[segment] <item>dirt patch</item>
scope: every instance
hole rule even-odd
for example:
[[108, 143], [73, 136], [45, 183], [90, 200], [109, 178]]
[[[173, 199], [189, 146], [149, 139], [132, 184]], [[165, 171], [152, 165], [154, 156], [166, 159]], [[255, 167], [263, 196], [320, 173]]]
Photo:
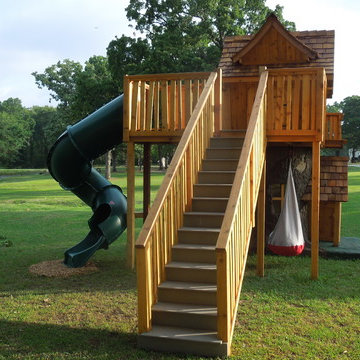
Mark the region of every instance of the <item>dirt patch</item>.
[[70, 268], [63, 264], [63, 260], [53, 260], [51, 261], [44, 261], [40, 263], [32, 265], [29, 268], [30, 273], [35, 274], [40, 276], [51, 277], [60, 277], [64, 278], [69, 277], [75, 275], [80, 275], [87, 274], [99, 271], [99, 268], [95, 264], [91, 262], [87, 263], [84, 267], [78, 268]]

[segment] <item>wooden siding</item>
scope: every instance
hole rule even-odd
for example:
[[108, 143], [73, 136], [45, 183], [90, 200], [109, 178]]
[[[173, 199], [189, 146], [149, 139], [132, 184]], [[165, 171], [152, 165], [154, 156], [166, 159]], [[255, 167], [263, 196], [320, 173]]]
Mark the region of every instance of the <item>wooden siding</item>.
[[222, 130], [231, 130], [246, 129], [247, 127], [251, 112], [255, 97], [258, 82], [258, 78], [251, 79], [242, 79], [246, 81], [238, 80], [235, 82], [223, 82], [223, 123]]
[[302, 63], [307, 63], [308, 57], [296, 47], [291, 44], [287, 39], [274, 28], [272, 26], [262, 38], [257, 45], [241, 58], [241, 63], [245, 65], [283, 64]]

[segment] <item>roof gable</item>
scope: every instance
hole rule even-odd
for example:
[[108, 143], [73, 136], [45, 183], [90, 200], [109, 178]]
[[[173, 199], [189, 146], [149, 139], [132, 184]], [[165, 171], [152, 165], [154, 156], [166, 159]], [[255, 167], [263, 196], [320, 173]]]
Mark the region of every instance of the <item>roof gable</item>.
[[318, 56], [317, 52], [307, 46], [285, 29], [274, 14], [271, 14], [267, 19], [265, 23], [254, 37], [238, 52], [232, 57], [233, 62], [238, 62], [244, 65], [261, 65], [282, 64], [305, 63], [317, 58]]

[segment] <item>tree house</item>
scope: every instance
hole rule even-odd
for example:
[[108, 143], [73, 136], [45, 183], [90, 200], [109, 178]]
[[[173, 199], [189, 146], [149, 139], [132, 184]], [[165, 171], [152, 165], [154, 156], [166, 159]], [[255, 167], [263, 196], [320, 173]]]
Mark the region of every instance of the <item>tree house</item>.
[[[272, 14], [257, 34], [250, 36], [234, 36], [226, 39], [218, 71], [210, 73], [165, 74], [125, 76], [124, 138], [128, 145], [128, 244], [129, 258], [133, 263], [135, 243], [138, 287], [139, 347], [162, 351], [193, 353], [208, 356], [230, 355], [232, 337], [252, 230], [257, 226], [258, 275], [264, 276], [265, 223], [267, 150], [284, 146], [305, 147], [310, 150], [311, 164], [308, 198], [311, 204], [311, 278], [318, 278], [320, 201], [333, 185], [347, 190], [345, 172], [337, 179], [337, 167], [343, 169], [343, 162], [334, 160], [330, 170], [335, 176], [331, 184], [322, 185], [327, 170], [322, 172], [320, 148], [325, 146], [342, 147], [340, 114], [326, 114], [326, 98], [331, 97], [333, 89], [334, 31], [288, 32]], [[135, 143], [178, 142], [177, 149], [155, 200], [150, 208], [139, 236], [135, 242], [134, 190], [134, 145]], [[340, 206], [332, 205], [332, 217], [340, 219]], [[331, 197], [333, 204], [347, 200], [343, 197]]]

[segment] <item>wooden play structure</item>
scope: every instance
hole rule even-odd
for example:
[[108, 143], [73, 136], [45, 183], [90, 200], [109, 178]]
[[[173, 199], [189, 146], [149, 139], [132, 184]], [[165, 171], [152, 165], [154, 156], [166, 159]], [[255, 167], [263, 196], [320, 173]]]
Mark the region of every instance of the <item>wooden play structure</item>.
[[[252, 229], [257, 226], [257, 271], [260, 277], [264, 275], [266, 170], [266, 148], [285, 144], [301, 145], [312, 149], [312, 172], [309, 199], [311, 206], [311, 279], [318, 279], [319, 257], [319, 224], [321, 204], [336, 221], [332, 237], [334, 242], [338, 242], [341, 211], [340, 202], [346, 198], [328, 197], [324, 204], [320, 202], [322, 194], [334, 185], [345, 189], [347, 178], [343, 176], [328, 186], [322, 186], [320, 147], [342, 147], [341, 128], [341, 114], [326, 114], [326, 98], [333, 95], [334, 31], [314, 31], [288, 32], [272, 14], [258, 33], [252, 36], [235, 36], [226, 39], [218, 70], [210, 73], [194, 73], [125, 76], [124, 140], [128, 145], [128, 256], [131, 266], [135, 264], [135, 247], [138, 284], [138, 308], [139, 346], [146, 349], [197, 354], [207, 356], [229, 355]], [[150, 144], [176, 142], [178, 146], [155, 200], [150, 208]], [[144, 143], [144, 225], [135, 243], [134, 143]], [[340, 169], [343, 164], [332, 159]]]

